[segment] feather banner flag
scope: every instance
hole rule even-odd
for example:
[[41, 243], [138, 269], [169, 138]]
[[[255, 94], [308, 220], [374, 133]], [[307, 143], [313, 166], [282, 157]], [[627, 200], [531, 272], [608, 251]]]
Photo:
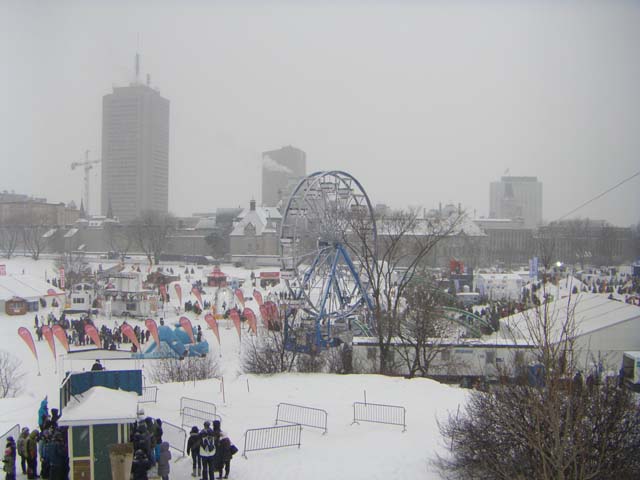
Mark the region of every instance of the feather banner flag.
[[100, 337], [98, 331], [94, 325], [90, 324], [85, 324], [84, 331], [98, 348], [101, 348], [101, 342]]
[[251, 309], [247, 307], [247, 308], [244, 309], [243, 314], [247, 320], [251, 329], [254, 334], [257, 334], [257, 320], [255, 314]]
[[244, 295], [241, 289], [240, 288], [236, 288], [234, 293], [240, 305], [244, 308], [245, 304], [244, 299]]
[[53, 333], [50, 327], [46, 325], [45, 324], [42, 328], [42, 333], [44, 337], [47, 342], [52, 353], [55, 361], [56, 357], [56, 349], [54, 340]]
[[254, 289], [253, 292], [253, 296], [259, 306], [262, 306], [263, 304], [263, 298], [261, 293], [256, 289]]
[[147, 329], [150, 333], [154, 340], [156, 344], [156, 347], [159, 348], [160, 344], [160, 342], [158, 330], [156, 322], [152, 319], [150, 318], [145, 320], [145, 325]]
[[159, 289], [162, 299], [163, 303], [166, 303], [167, 301], [167, 290], [165, 285], [163, 284], [164, 285], [160, 285]]
[[190, 339], [192, 344], [196, 344], [194, 336], [192, 325], [190, 321], [187, 317], [182, 316], [179, 320], [180, 326], [185, 330], [188, 335]]
[[203, 308], [203, 303], [200, 291], [199, 290], [197, 287], [193, 287], [191, 291], [192, 294], [195, 295], [195, 296], [199, 303], [201, 308]]
[[137, 337], [134, 330], [132, 326], [124, 322], [120, 327], [121, 332], [127, 337], [136, 348], [138, 352], [141, 352], [141, 347]]
[[241, 322], [238, 310], [234, 308], [230, 310], [230, 314], [229, 314], [235, 326], [239, 336], [240, 339], [241, 337]]
[[181, 286], [179, 283], [175, 283], [174, 286], [174, 288], [178, 297], [178, 302], [180, 307], [182, 307], [182, 291]]
[[53, 333], [55, 336], [65, 349], [67, 353], [68, 352], [70, 351], [68, 341], [65, 330], [59, 325], [57, 325], [59, 324], [53, 325], [52, 329]]
[[261, 304], [259, 308], [260, 314], [262, 318], [263, 324], [265, 328], [270, 329], [270, 321], [271, 321], [269, 308], [265, 304]]
[[17, 330], [19, 335], [27, 345], [36, 359], [38, 361], [38, 357], [34, 342], [31, 333], [26, 327], [21, 327]]
[[216, 316], [210, 313], [205, 314], [205, 320], [208, 325], [209, 325], [217, 339], [219, 343], [219, 345], [221, 344], [220, 339], [217, 321], [214, 317]]

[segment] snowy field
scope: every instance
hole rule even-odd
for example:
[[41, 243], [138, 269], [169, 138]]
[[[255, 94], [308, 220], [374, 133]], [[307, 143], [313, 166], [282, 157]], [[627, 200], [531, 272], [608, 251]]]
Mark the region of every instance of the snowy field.
[[[223, 420], [223, 428], [241, 451], [232, 460], [230, 479], [288, 480], [299, 479], [440, 479], [431, 463], [437, 453], [446, 454], [436, 423], [464, 403], [466, 391], [430, 380], [393, 378], [373, 375], [285, 374], [266, 376], [247, 375], [242, 372], [239, 352], [241, 348], [235, 328], [224, 321], [220, 322], [221, 346], [201, 316], [187, 314], [195, 328], [200, 324], [211, 349], [210, 355], [217, 359], [220, 374], [224, 380], [225, 396], [223, 401], [220, 380], [159, 385], [158, 404], [144, 404], [145, 413], [180, 426], [179, 405], [182, 395], [215, 403]], [[41, 400], [47, 395], [50, 409], [58, 406], [58, 389], [63, 369], [88, 370], [94, 360], [74, 360], [72, 364], [61, 355], [62, 347], [57, 342], [58, 358], [56, 363], [46, 342], [36, 342], [41, 374], [30, 351], [17, 334], [18, 327], [23, 326], [33, 329], [33, 314], [12, 318], [2, 312], [0, 316], [1, 349], [19, 358], [24, 373], [23, 392], [18, 398], [0, 400], [0, 434], [15, 423], [32, 428], [37, 425], [37, 411]], [[267, 451], [249, 452], [247, 460], [241, 456], [246, 429], [273, 426], [276, 414], [276, 406], [280, 401], [322, 409], [328, 411], [328, 434], [312, 428], [303, 428], [301, 448], [292, 447]], [[369, 423], [353, 424], [353, 401], [364, 401], [365, 391], [367, 402], [405, 406], [407, 413], [407, 431], [403, 433], [402, 427]], [[57, 275], [52, 261], [45, 259], [35, 262], [28, 259], [19, 258], [6, 262], [8, 275], [28, 274], [42, 278]], [[148, 379], [152, 360], [125, 361], [119, 360], [102, 360], [107, 369], [143, 368]], [[174, 450], [170, 478], [190, 478], [191, 458], [181, 458]], [[249, 279], [250, 271], [223, 266], [222, 271]], [[95, 322], [113, 327], [114, 320], [100, 318]], [[212, 267], [196, 270], [195, 281], [200, 274], [209, 272]], [[169, 325], [175, 317], [165, 316]]]

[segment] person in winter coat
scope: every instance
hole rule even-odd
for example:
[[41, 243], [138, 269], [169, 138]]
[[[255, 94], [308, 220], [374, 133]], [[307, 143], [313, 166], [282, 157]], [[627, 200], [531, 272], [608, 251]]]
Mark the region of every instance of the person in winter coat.
[[[202, 460], [200, 456], [200, 439], [201, 441], [200, 433], [197, 426], [193, 426], [190, 432], [189, 438], [187, 442], [186, 454], [191, 455], [193, 464], [191, 477], [195, 477], [196, 475], [200, 476], [202, 468]], [[197, 473], [195, 472], [197, 467]]]
[[223, 478], [222, 473], [224, 467], [225, 473], [224, 478], [228, 478], [230, 470], [230, 463], [232, 458], [231, 445], [230, 439], [222, 432], [221, 432], [214, 456], [214, 469], [219, 472], [219, 478]]
[[202, 480], [214, 480], [215, 476], [214, 466], [215, 442], [214, 431], [210, 428], [205, 428], [201, 434], [200, 454], [202, 461]]
[[47, 444], [46, 449], [46, 454], [49, 461], [49, 480], [66, 480], [69, 467], [68, 451], [62, 432], [57, 432], [54, 436], [52, 441]]
[[5, 480], [16, 480], [16, 468], [15, 464], [16, 460], [16, 445], [12, 436], [7, 437], [7, 438], [6, 448], [5, 446], [3, 461], [3, 469], [5, 473]]
[[27, 474], [27, 466], [28, 462], [27, 459], [26, 446], [26, 442], [29, 436], [29, 427], [24, 427], [21, 432], [17, 442], [17, 452], [20, 457], [21, 461], [21, 466], [22, 474], [25, 475]]
[[35, 429], [30, 433], [26, 442], [25, 449], [27, 456], [28, 467], [27, 470], [27, 475], [28, 479], [34, 479], [38, 477], [37, 472], [37, 454], [39, 433], [37, 429]]
[[162, 442], [160, 446], [160, 453], [158, 459], [158, 466], [157, 470], [158, 476], [160, 476], [162, 480], [168, 480], [170, 471], [170, 461], [172, 457], [169, 447], [170, 447], [168, 442]]
[[143, 450], [140, 449], [135, 452], [133, 461], [132, 466], [132, 476], [133, 480], [148, 480], [147, 472], [151, 466], [151, 464], [146, 454]]

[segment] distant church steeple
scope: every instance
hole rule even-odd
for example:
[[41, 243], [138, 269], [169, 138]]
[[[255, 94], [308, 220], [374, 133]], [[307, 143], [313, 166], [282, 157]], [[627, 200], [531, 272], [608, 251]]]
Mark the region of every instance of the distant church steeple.
[[81, 199], [81, 203], [80, 207], [79, 218], [84, 219], [86, 219], [86, 213], [84, 207], [83, 199]]

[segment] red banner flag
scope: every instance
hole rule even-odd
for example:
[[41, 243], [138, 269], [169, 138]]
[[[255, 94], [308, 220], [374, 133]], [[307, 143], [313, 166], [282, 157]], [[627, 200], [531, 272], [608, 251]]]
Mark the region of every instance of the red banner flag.
[[178, 297], [179, 306], [182, 307], [182, 291], [181, 286], [179, 283], [175, 283], [174, 286], [176, 293]]
[[256, 289], [254, 289], [253, 292], [253, 296], [259, 306], [262, 306], [263, 304], [263, 298], [261, 293]]
[[86, 323], [84, 328], [85, 334], [88, 335], [95, 345], [99, 348], [101, 348], [101, 344], [100, 337], [98, 331], [94, 325]]
[[217, 321], [214, 315], [210, 313], [209, 313], [205, 315], [205, 320], [206, 322], [210, 327], [218, 340], [220, 346], [220, 339]]
[[28, 329], [24, 327], [20, 327], [18, 330], [19, 335], [27, 345], [33, 354], [37, 361], [38, 358], [37, 353], [33, 339], [31, 333]]
[[236, 288], [234, 293], [238, 301], [243, 308], [244, 308], [245, 303], [244, 300], [244, 296], [243, 292], [240, 288]]
[[62, 266], [59, 270], [59, 288], [63, 290], [65, 289], [65, 272], [63, 267]]
[[50, 327], [46, 325], [45, 324], [42, 328], [42, 333], [50, 348], [52, 352], [55, 361], [56, 357], [56, 353], [55, 344], [54, 340], [53, 333]]
[[69, 352], [70, 351], [68, 341], [65, 330], [59, 325], [57, 324], [52, 327], [52, 331], [55, 336], [59, 341], [67, 352]]
[[267, 306], [269, 313], [269, 319], [273, 322], [278, 324], [280, 323], [279, 314], [278, 308], [275, 302], [269, 301], [264, 304]]
[[196, 344], [194, 336], [192, 325], [190, 321], [187, 317], [182, 316], [179, 320], [180, 325], [186, 332], [189, 336], [192, 344]]
[[165, 285], [160, 285], [159, 289], [162, 299], [163, 303], [166, 303], [167, 301], [167, 290]]
[[201, 309], [203, 306], [203, 304], [201, 294], [198, 288], [197, 287], [193, 287], [191, 291], [192, 294], [195, 295], [196, 298], [199, 302]]
[[244, 309], [243, 314], [247, 320], [247, 323], [248, 321], [250, 327], [254, 334], [257, 334], [257, 320], [254, 312], [248, 307]]
[[269, 329], [270, 321], [270, 312], [268, 307], [264, 304], [263, 304], [259, 306], [259, 308], [260, 314], [262, 318], [263, 324], [267, 329]]
[[160, 342], [157, 325], [155, 321], [154, 320], [149, 318], [145, 320], [145, 325], [147, 329], [150, 333], [154, 340], [156, 344], [157, 348], [159, 348], [160, 344]]
[[234, 308], [230, 310], [230, 314], [229, 314], [235, 326], [239, 336], [240, 339], [241, 337], [241, 322], [238, 310]]
[[127, 337], [136, 348], [138, 352], [141, 352], [141, 347], [137, 337], [134, 330], [132, 326], [124, 322], [120, 327], [121, 332]]

